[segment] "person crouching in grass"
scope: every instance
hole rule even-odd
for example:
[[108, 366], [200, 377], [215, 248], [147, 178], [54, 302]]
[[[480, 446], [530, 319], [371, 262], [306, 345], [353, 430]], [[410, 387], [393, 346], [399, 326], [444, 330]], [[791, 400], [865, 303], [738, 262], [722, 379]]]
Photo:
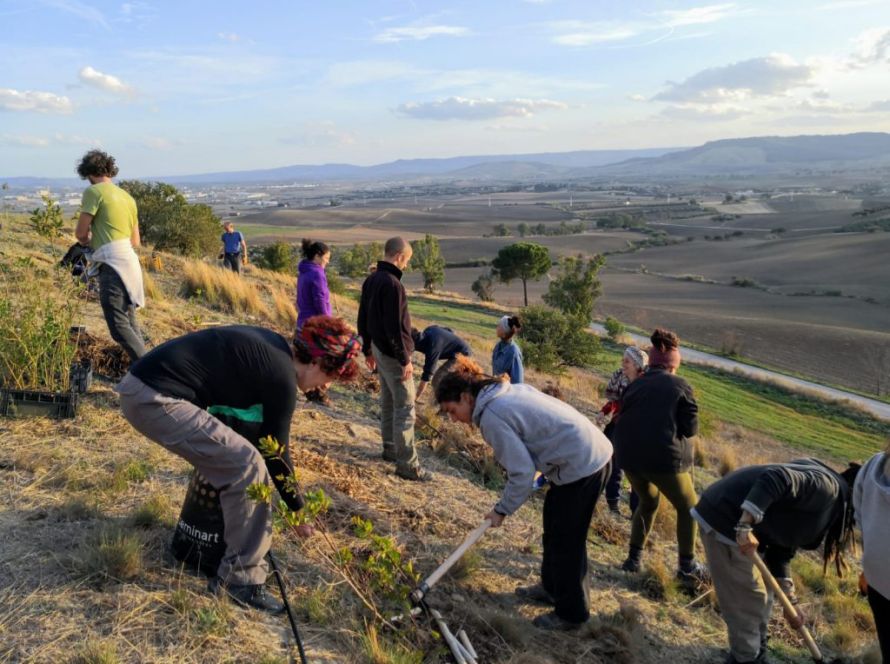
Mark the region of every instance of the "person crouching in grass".
[[[246, 492], [249, 485], [269, 482], [270, 475], [289, 510], [299, 511], [305, 503], [298, 491], [293, 491], [284, 480], [293, 474], [289, 451], [289, 434], [298, 388], [303, 391], [354, 378], [359, 371], [354, 359], [362, 349], [360, 340], [343, 320], [327, 316], [317, 316], [308, 320], [292, 343], [274, 332], [262, 328], [238, 325], [206, 329], [165, 342], [136, 362], [117, 387], [123, 414], [136, 430], [187, 461], [218, 490], [224, 519], [226, 551], [208, 589], [215, 594], [225, 593], [238, 604], [274, 613], [283, 611], [283, 604], [266, 594], [264, 586], [268, 572], [264, 558], [271, 545], [271, 505], [249, 499]], [[263, 421], [260, 437], [270, 436], [285, 448], [281, 459], [264, 459], [252, 444], [205, 410], [212, 405], [246, 408], [262, 405]], [[313, 533], [310, 525], [297, 526], [296, 535], [306, 538]]]
[[553, 605], [554, 611], [534, 618], [534, 626], [550, 630], [569, 630], [579, 628], [590, 617], [587, 587], [587, 534], [597, 500], [609, 475], [612, 446], [603, 433], [573, 407], [526, 384], [511, 384], [507, 376], [493, 377], [485, 375], [477, 364], [462, 355], [436, 388], [436, 398], [441, 410], [455, 421], [477, 426], [483, 438], [493, 449], [496, 460], [506, 469], [508, 480], [500, 499], [486, 516], [494, 527], [500, 526], [506, 517], [517, 511], [532, 493], [537, 470], [551, 482], [543, 506], [543, 555], [540, 584], [515, 589], [521, 598]]
[[[751, 466], [733, 471], [708, 487], [691, 513], [700, 526], [704, 548], [723, 619], [728, 629], [730, 652], [726, 664], [766, 661], [767, 631], [774, 597], [754, 563], [752, 554], [759, 551], [770, 571], [793, 604], [796, 600], [789, 562], [800, 548], [814, 551], [824, 542], [823, 557], [825, 568], [833, 560], [839, 576], [845, 565], [843, 555], [852, 540], [854, 526], [852, 492], [859, 465], [851, 463], [845, 471], [839, 474], [817, 459], [803, 459], [786, 463]], [[786, 613], [786, 620], [798, 629], [804, 620], [798, 609], [794, 615]]]

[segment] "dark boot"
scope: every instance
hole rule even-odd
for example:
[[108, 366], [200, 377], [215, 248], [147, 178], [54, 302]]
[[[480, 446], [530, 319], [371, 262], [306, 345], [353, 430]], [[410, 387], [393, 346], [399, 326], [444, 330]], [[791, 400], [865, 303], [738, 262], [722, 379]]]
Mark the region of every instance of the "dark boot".
[[396, 475], [401, 478], [412, 481], [425, 482], [430, 482], [433, 478], [432, 473], [418, 466], [401, 469], [397, 468]]
[[624, 571], [632, 573], [638, 573], [641, 569], [641, 562], [643, 550], [635, 546], [631, 546], [626, 560], [622, 563], [621, 568]]
[[532, 622], [534, 626], [542, 630], [555, 631], [571, 631], [580, 628], [584, 623], [569, 622], [560, 617], [555, 612], [551, 612], [535, 617]]
[[518, 587], [514, 591], [517, 596], [524, 600], [555, 606], [555, 601], [551, 594], [544, 588], [542, 584], [538, 583], [530, 586]]
[[239, 606], [246, 608], [253, 608], [276, 615], [283, 613], [285, 609], [283, 603], [268, 594], [263, 584], [247, 585], [223, 584], [217, 576], [209, 581], [208, 590], [216, 596], [226, 595]]

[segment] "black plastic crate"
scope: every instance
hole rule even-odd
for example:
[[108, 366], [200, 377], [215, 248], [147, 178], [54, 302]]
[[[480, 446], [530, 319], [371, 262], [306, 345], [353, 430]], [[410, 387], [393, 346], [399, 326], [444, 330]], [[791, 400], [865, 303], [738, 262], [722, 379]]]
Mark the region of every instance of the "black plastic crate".
[[72, 392], [54, 393], [36, 391], [4, 389], [0, 393], [0, 415], [11, 417], [47, 417], [59, 419], [74, 418], [77, 410], [77, 394]]
[[70, 390], [79, 394], [83, 394], [87, 392], [92, 383], [93, 377], [92, 360], [87, 359], [72, 364], [70, 372]]

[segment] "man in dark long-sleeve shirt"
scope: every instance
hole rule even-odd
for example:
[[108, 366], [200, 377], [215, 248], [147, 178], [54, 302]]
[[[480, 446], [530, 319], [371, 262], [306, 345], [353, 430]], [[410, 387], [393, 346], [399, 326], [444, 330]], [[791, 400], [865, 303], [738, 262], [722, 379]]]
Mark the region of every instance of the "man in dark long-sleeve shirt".
[[[431, 325], [422, 331], [412, 328], [412, 338], [414, 342], [415, 351], [424, 354], [425, 358], [420, 382], [417, 389], [416, 399], [419, 400], [429, 382], [432, 382], [434, 391], [444, 375], [448, 373], [453, 365], [457, 355], [470, 356], [471, 352], [469, 346], [449, 328], [435, 325]], [[443, 364], [437, 370], [436, 365], [439, 360], [444, 360]]]
[[402, 272], [411, 260], [412, 252], [410, 244], [401, 237], [388, 239], [384, 248], [384, 259], [378, 262], [376, 271], [363, 282], [358, 315], [358, 330], [363, 340], [363, 350], [369, 369], [377, 369], [380, 382], [381, 428], [383, 459], [396, 462], [396, 472], [401, 478], [412, 480], [429, 480], [429, 474], [420, 468], [414, 443], [415, 393], [411, 355], [414, 349], [406, 292], [401, 282]]

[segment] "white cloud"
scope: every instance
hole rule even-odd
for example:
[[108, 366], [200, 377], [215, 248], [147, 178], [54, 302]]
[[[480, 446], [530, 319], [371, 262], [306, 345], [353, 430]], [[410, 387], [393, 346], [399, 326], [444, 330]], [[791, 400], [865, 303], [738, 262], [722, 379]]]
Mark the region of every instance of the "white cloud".
[[640, 102], [646, 101], [648, 100], [644, 95], [638, 94], [631, 94], [627, 96], [627, 99], [631, 101]]
[[856, 40], [857, 47], [850, 62], [850, 67], [858, 68], [890, 61], [890, 27], [877, 27], [865, 31], [858, 36]]
[[8, 88], [0, 88], [0, 110], [17, 111], [30, 111], [42, 113], [57, 113], [64, 114], [71, 113], [75, 107], [68, 97], [56, 95], [48, 92], [34, 91], [20, 91]]
[[718, 102], [736, 101], [756, 97], [780, 96], [795, 88], [809, 85], [815, 70], [807, 65], [797, 63], [789, 56], [780, 53], [703, 70], [681, 82], [668, 82], [668, 88], [653, 97], [655, 101], [708, 104]]
[[153, 150], [164, 151], [169, 151], [182, 144], [180, 141], [158, 136], [147, 136], [141, 140], [142, 145]]
[[467, 28], [459, 26], [439, 25], [428, 25], [424, 26], [408, 26], [389, 28], [374, 36], [374, 41], [382, 43], [394, 43], [404, 41], [422, 41], [437, 36], [460, 37], [466, 36], [470, 33]]
[[217, 32], [217, 37], [222, 40], [227, 41], [234, 43], [241, 41], [241, 36], [236, 33], [230, 32]]
[[677, 27], [691, 25], [698, 25], [711, 23], [719, 21], [729, 17], [736, 13], [736, 4], [719, 4], [693, 8], [682, 10], [664, 10], [657, 15], [663, 20], [664, 24], [670, 27]]
[[476, 120], [507, 117], [532, 117], [536, 112], [550, 110], [564, 110], [569, 107], [561, 102], [543, 99], [539, 100], [525, 99], [500, 100], [488, 99], [472, 99], [461, 97], [450, 97], [445, 99], [431, 102], [409, 102], [401, 105], [396, 109], [400, 114], [417, 119], [448, 120]]
[[89, 147], [102, 145], [98, 139], [76, 135], [68, 135], [60, 133], [56, 133], [50, 136], [16, 135], [4, 134], [0, 135], [0, 145], [4, 145], [12, 147], [29, 147], [44, 148], [56, 145]]
[[593, 22], [571, 21], [561, 21], [551, 24], [553, 28], [563, 33], [554, 37], [553, 41], [558, 44], [568, 46], [579, 47], [602, 43], [626, 40], [639, 34], [643, 31], [643, 27], [629, 23], [624, 24], [620, 23], [600, 21]]
[[279, 142], [288, 145], [297, 145], [303, 147], [341, 147], [355, 145], [357, 138], [354, 133], [340, 129], [334, 122], [328, 121], [308, 123], [304, 124], [304, 131], [301, 135], [281, 138]]
[[890, 99], [885, 100], [877, 101], [871, 103], [865, 110], [869, 112], [878, 112], [882, 113], [886, 112], [890, 112]]
[[734, 120], [750, 113], [747, 109], [739, 106], [727, 104], [712, 104], [710, 105], [674, 105], [668, 106], [661, 111], [660, 115], [669, 119], [693, 121], [725, 121]]
[[557, 34], [552, 38], [555, 43], [566, 46], [577, 47], [624, 41], [637, 37], [646, 37], [644, 45], [670, 38], [675, 39], [702, 35], [683, 35], [673, 36], [674, 32], [682, 27], [715, 23], [740, 13], [735, 4], [717, 4], [678, 10], [664, 10], [636, 20], [616, 21], [580, 21], [576, 20], [556, 21], [549, 23], [549, 28]]
[[103, 73], [90, 66], [86, 66], [81, 69], [79, 73], [79, 78], [84, 84], [116, 94], [123, 95], [133, 95], [134, 89], [113, 75]]
[[110, 27], [103, 13], [92, 6], [75, 0], [39, 0], [43, 5], [72, 14], [91, 23], [98, 25], [106, 29]]

